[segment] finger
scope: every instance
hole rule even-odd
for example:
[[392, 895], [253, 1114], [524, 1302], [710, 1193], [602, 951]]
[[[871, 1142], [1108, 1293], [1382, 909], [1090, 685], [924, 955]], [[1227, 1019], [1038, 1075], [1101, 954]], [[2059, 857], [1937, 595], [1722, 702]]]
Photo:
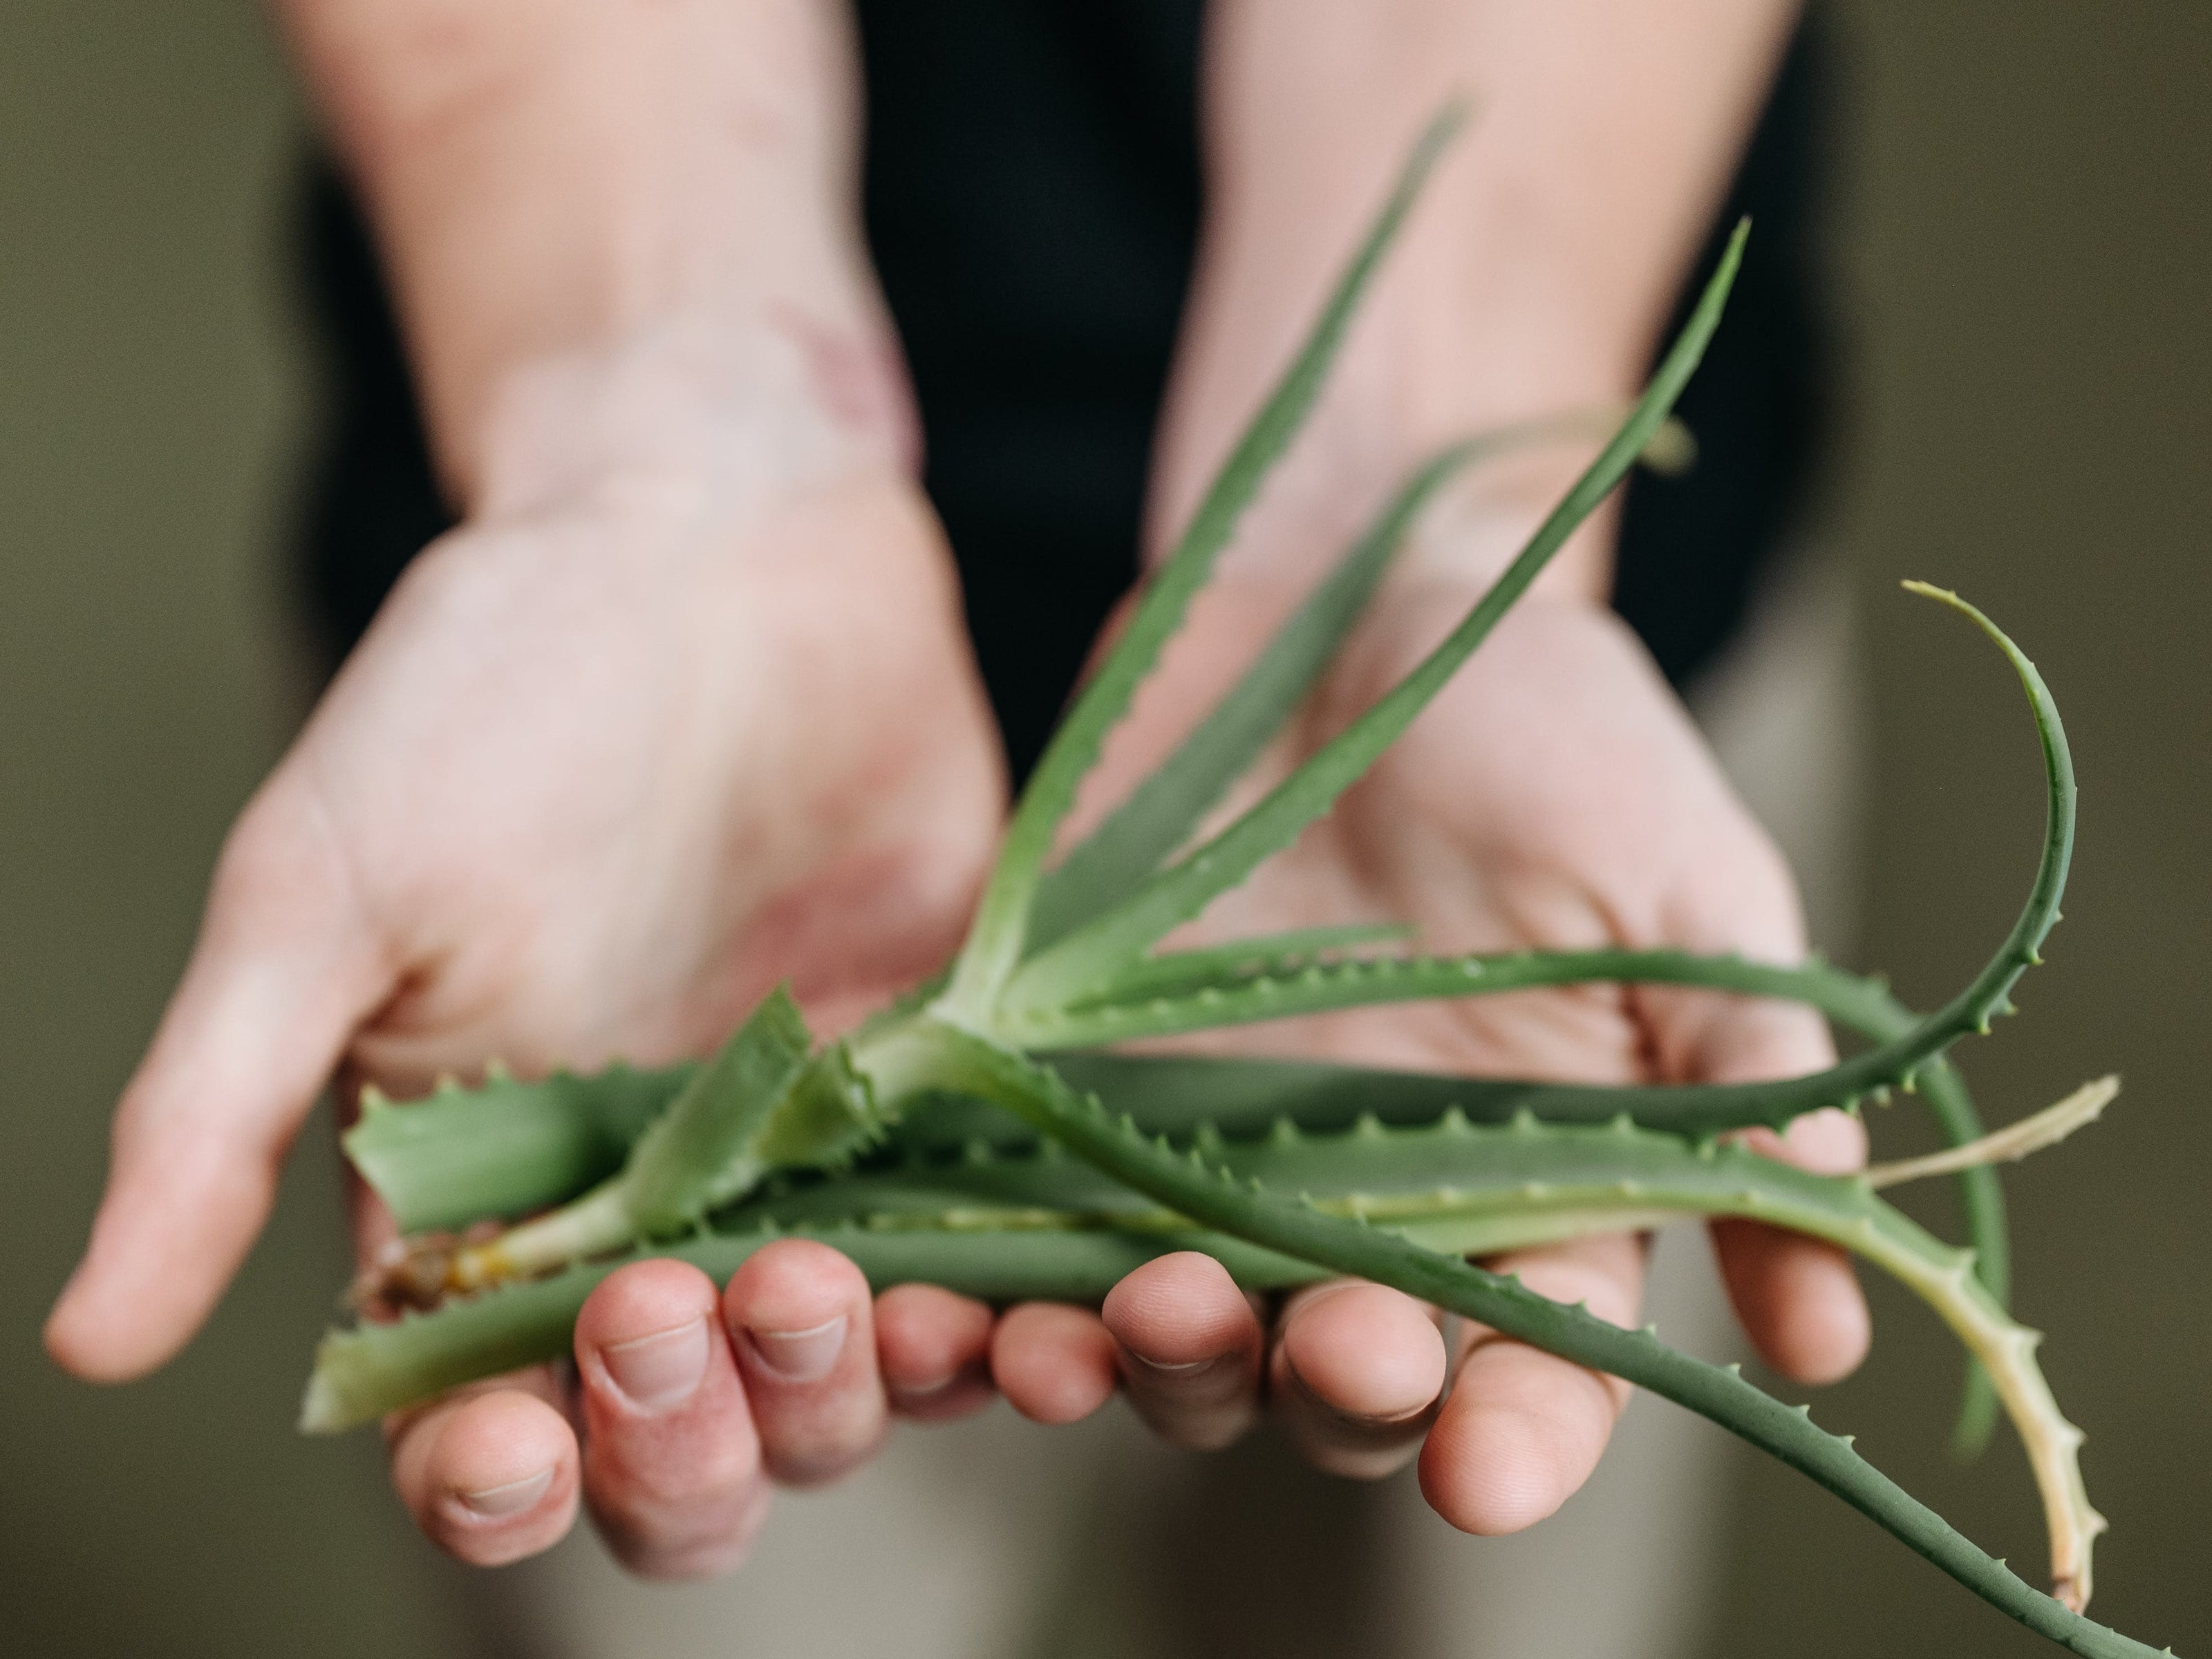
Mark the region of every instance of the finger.
[[[1835, 1246], [1753, 1223], [1729, 1219], [1711, 1229], [1721, 1272], [1741, 1323], [1761, 1357], [1784, 1374], [1809, 1384], [1836, 1381], [1857, 1367], [1870, 1345], [1871, 1321], [1848, 1255]], [[1815, 1073], [1834, 1063], [1835, 1052], [1822, 1019], [1811, 1009], [1780, 1000], [1655, 992], [1646, 1000], [1662, 1066], [1670, 1076], [1721, 1083], [1763, 1080]], [[1735, 808], [1711, 837], [1716, 854], [1695, 866], [1695, 890], [1685, 896], [1673, 934], [1698, 949], [1738, 949], [1755, 957], [1787, 962], [1802, 955], [1802, 931], [1789, 874], [1770, 844]], [[1744, 1137], [1747, 1145], [1805, 1167], [1833, 1173], [1861, 1167], [1866, 1156], [1863, 1126], [1840, 1112], [1827, 1111], [1796, 1121], [1784, 1139], [1759, 1130]]]
[[781, 1484], [813, 1485], [836, 1479], [872, 1455], [888, 1431], [888, 1407], [878, 1364], [871, 1299], [865, 1276], [848, 1259], [828, 1246], [802, 1238], [772, 1243], [745, 1259], [723, 1295], [723, 1316], [758, 1428], [766, 1469]]
[[1224, 1266], [1209, 1255], [1187, 1250], [1158, 1257], [1130, 1273], [1109, 1293], [1102, 1310], [1103, 1322], [1114, 1339], [1121, 1381], [1139, 1417], [1170, 1443], [1197, 1449], [1214, 1449], [1231, 1443], [1249, 1428], [1257, 1411], [1262, 1333], [1258, 1317]]
[[1117, 1382], [1116, 1344], [1098, 1316], [1086, 1310], [1054, 1304], [1034, 1303], [1016, 1305], [1001, 1316], [993, 1333], [989, 1357], [993, 1382], [1018, 1413], [1034, 1421], [1051, 1425], [1073, 1423], [1090, 1415], [1110, 1399]]
[[575, 1322], [574, 1346], [585, 1425], [584, 1487], [595, 1520], [617, 1558], [633, 1571], [654, 1578], [696, 1578], [732, 1570], [742, 1560], [764, 1517], [769, 1496], [758, 1437], [719, 1313], [720, 1298], [711, 1279], [687, 1263], [662, 1260], [641, 1262], [613, 1273], [591, 1293]]
[[1380, 1478], [1401, 1467], [1419, 1449], [1447, 1379], [1446, 1353], [1441, 1332], [1431, 1310], [1400, 1292], [1371, 1284], [1341, 1281], [1300, 1291], [1289, 1299], [1279, 1321], [1268, 1371], [1269, 1394], [1290, 1437], [1310, 1462], [1326, 1472], [1358, 1478]]
[[920, 1422], [944, 1422], [967, 1416], [988, 1404], [994, 1395], [988, 1364], [994, 1319], [987, 1305], [934, 1285], [915, 1284], [894, 1287], [876, 1299], [875, 1319], [878, 1361], [893, 1411]]
[[400, 1498], [429, 1540], [466, 1564], [483, 1566], [503, 1565], [548, 1548], [565, 1534], [574, 1521], [580, 1487], [576, 1438], [568, 1421], [542, 1395], [504, 1382], [441, 1403], [410, 1419], [395, 1431], [392, 1449], [392, 1478]]
[[[1583, 1485], [1597, 1463], [1627, 1394], [1626, 1385], [1480, 1327], [1470, 1326], [1458, 1375], [1421, 1449], [1418, 1472], [1424, 1497], [1443, 1518], [1463, 1531], [1494, 1536], [1518, 1531], [1551, 1515]], [[1624, 1326], [1632, 1322], [1641, 1293], [1643, 1254], [1638, 1241], [1626, 1235], [1610, 1235], [1516, 1255], [1491, 1264], [1497, 1272], [1516, 1273], [1526, 1286], [1559, 1302], [1583, 1304], [1597, 1316]]]
[[[1849, 1255], [1838, 1246], [1755, 1222], [1723, 1219], [1711, 1228], [1720, 1271], [1740, 1322], [1761, 1358], [1784, 1375], [1809, 1384], [1833, 1382], [1856, 1369], [1871, 1345], [1871, 1319]], [[1708, 1014], [1698, 1032], [1693, 1074], [1718, 1082], [1752, 1081], [1818, 1071], [1833, 1061], [1834, 1049], [1814, 1011], [1772, 1001], [1732, 999]], [[1741, 1140], [1767, 1156], [1821, 1173], [1845, 1173], [1864, 1165], [1867, 1139], [1860, 1120], [1832, 1109], [1796, 1119], [1781, 1135], [1765, 1128], [1747, 1132]]]
[[[1729, 1219], [1714, 1222], [1711, 1231], [1721, 1273], [1737, 1316], [1763, 1360], [1784, 1375], [1808, 1384], [1826, 1384], [1847, 1376], [1863, 1361], [1871, 1343], [1871, 1318], [1849, 1254], [1832, 1244], [1754, 1222]], [[1841, 1111], [1828, 1110], [1798, 1118], [1779, 1136], [1764, 1129], [1747, 1134], [1745, 1140], [1769, 1157], [1822, 1173], [1846, 1173], [1863, 1166], [1867, 1152], [1863, 1124]]]
[[172, 1357], [204, 1321], [265, 1221], [283, 1158], [356, 1024], [384, 999], [395, 976], [355, 901], [353, 885], [331, 830], [310, 793], [278, 776], [240, 819], [221, 857], [195, 951], [146, 1056], [124, 1095], [112, 1127], [109, 1176], [86, 1253], [47, 1319], [47, 1351], [65, 1368], [88, 1379], [116, 1382], [142, 1374]]

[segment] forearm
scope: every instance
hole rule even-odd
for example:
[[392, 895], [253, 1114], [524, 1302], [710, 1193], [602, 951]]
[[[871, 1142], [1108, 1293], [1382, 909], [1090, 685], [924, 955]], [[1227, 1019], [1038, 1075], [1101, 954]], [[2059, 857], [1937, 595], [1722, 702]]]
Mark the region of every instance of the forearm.
[[738, 334], [777, 348], [854, 436], [896, 448], [908, 442], [903, 387], [855, 224], [858, 87], [848, 16], [830, 0], [278, 0], [339, 150], [368, 208], [393, 288], [441, 472], [462, 503], [477, 506], [497, 469], [501, 425], [531, 422], [529, 382], [547, 365], [615, 357], [670, 359], [636, 367], [635, 380], [714, 375], [696, 336]]
[[[1293, 568], [1332, 551], [1416, 458], [1459, 435], [1509, 421], [1620, 400], [1633, 392], [1753, 119], [1795, 9], [1784, 0], [1393, 0], [1352, 8], [1326, 0], [1216, 0], [1206, 64], [1208, 222], [1162, 441], [1150, 538], [1156, 551], [1173, 532], [1290, 349], [1423, 119], [1457, 94], [1474, 112], [1393, 253], [1267, 515], [1267, 556]], [[1498, 565], [1588, 454], [1565, 447], [1485, 474], [1448, 507], [1454, 559]], [[1610, 577], [1601, 525], [1563, 556], [1553, 583], [1601, 593]]]

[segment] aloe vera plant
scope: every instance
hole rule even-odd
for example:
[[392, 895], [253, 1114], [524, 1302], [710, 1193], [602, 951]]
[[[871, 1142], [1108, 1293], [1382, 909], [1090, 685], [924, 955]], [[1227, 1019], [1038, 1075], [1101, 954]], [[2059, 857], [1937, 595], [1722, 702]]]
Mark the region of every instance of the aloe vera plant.
[[[1430, 127], [1305, 341], [1072, 708], [1021, 797], [963, 947], [945, 973], [842, 1041], [818, 1042], [780, 989], [703, 1065], [520, 1081], [499, 1074], [402, 1106], [371, 1096], [345, 1147], [408, 1235], [366, 1283], [379, 1301], [416, 1305], [325, 1338], [307, 1393], [305, 1427], [342, 1429], [471, 1379], [562, 1354], [590, 1288], [627, 1260], [673, 1254], [720, 1276], [768, 1240], [799, 1232], [835, 1243], [880, 1285], [922, 1279], [981, 1297], [1096, 1299], [1131, 1267], [1168, 1249], [1208, 1251], [1248, 1288], [1271, 1291], [1343, 1273], [1386, 1284], [1696, 1410], [1808, 1474], [2029, 1629], [2097, 1659], [2152, 1650], [2086, 1619], [2093, 1540], [2104, 1527], [2081, 1484], [2080, 1443], [2035, 1364], [2036, 1336], [2008, 1316], [2003, 1216], [1993, 1164], [2051, 1143], [2112, 1098], [2109, 1079], [1988, 1136], [1945, 1054], [1999, 1013], [2057, 918], [2075, 827], [2072, 766], [2056, 706], [2035, 667], [1984, 616], [1952, 594], [1907, 583], [1972, 620], [2008, 659], [2026, 690], [2045, 763], [2047, 824], [2034, 881], [2017, 921], [1980, 974], [1943, 1008], [1916, 1017], [1873, 982], [1816, 963], [1792, 967], [1668, 951], [1607, 951], [1437, 957], [1401, 952], [1402, 926], [1324, 928], [1186, 951], [1156, 947], [1330, 809], [1466, 660], [1581, 522], [1652, 447], [1679, 445], [1668, 413], [1717, 326], [1745, 243], [1740, 227], [1683, 332], [1604, 447], [1499, 579], [1427, 658], [1283, 780], [1212, 833], [1200, 833], [1332, 660], [1421, 507], [1444, 481], [1504, 447], [1556, 434], [1551, 422], [1456, 444], [1420, 466], [1218, 706], [1097, 830], [1048, 867], [1078, 788], [1316, 395], [1362, 293], [1452, 128], [1449, 114]], [[2050, 1533], [2051, 1593], [2033, 1589], [1809, 1419], [1742, 1378], [1470, 1264], [1470, 1255], [1689, 1216], [1747, 1217], [1836, 1243], [1899, 1279], [1954, 1330], [1972, 1359], [1960, 1442], [1977, 1446], [2001, 1408], [2027, 1447]], [[1826, 1071], [1770, 1084], [1604, 1087], [1424, 1075], [1335, 1065], [1112, 1053], [1114, 1043], [1358, 1006], [1595, 982], [1662, 983], [1807, 1003], [1868, 1045]], [[1813, 1175], [1753, 1155], [1723, 1135], [1889, 1096], [1896, 1089], [1924, 1101], [1951, 1150], [1844, 1177]], [[1934, 1175], [1961, 1180], [1972, 1249], [1943, 1243], [1879, 1196], [1888, 1184]]]

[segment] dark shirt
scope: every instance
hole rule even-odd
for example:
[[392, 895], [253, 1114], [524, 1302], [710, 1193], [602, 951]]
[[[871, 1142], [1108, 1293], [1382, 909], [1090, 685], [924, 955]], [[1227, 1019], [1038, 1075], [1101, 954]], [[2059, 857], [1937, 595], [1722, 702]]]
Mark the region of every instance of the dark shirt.
[[[957, 551], [976, 652], [1018, 773], [1034, 762], [1108, 608], [1131, 584], [1153, 423], [1194, 255], [1200, 199], [1195, 107], [1200, 0], [951, 0], [928, 5], [860, 0], [868, 96], [865, 209], [871, 249], [904, 346], [927, 435], [926, 485]], [[1699, 441], [1699, 464], [1676, 480], [1639, 475], [1629, 487], [1614, 601], [1678, 686], [1695, 677], [1740, 624], [1753, 585], [1803, 490], [1822, 387], [1813, 234], [1821, 71], [1817, 35], [1806, 29], [1793, 44], [1693, 280], [1702, 283], [1727, 227], [1748, 212], [1755, 234], [1725, 322], [1679, 408]], [[333, 650], [350, 647], [413, 552], [452, 522], [433, 480], [420, 418], [372, 248], [342, 181], [319, 162], [308, 195], [303, 238], [313, 314], [327, 349], [329, 416], [306, 500], [301, 542], [308, 598]]]

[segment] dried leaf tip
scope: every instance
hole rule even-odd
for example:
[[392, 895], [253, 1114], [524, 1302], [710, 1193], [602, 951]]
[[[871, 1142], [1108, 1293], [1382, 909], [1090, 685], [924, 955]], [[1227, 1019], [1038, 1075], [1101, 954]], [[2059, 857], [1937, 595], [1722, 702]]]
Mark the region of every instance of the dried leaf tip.
[[2098, 1118], [2120, 1091], [2118, 1077], [2109, 1075], [2083, 1085], [2059, 1102], [2017, 1122], [1961, 1146], [1923, 1157], [1869, 1166], [1861, 1177], [1870, 1188], [1878, 1189], [1929, 1176], [1950, 1174], [1974, 1167], [2020, 1159], [2058, 1143], [2077, 1129]]

